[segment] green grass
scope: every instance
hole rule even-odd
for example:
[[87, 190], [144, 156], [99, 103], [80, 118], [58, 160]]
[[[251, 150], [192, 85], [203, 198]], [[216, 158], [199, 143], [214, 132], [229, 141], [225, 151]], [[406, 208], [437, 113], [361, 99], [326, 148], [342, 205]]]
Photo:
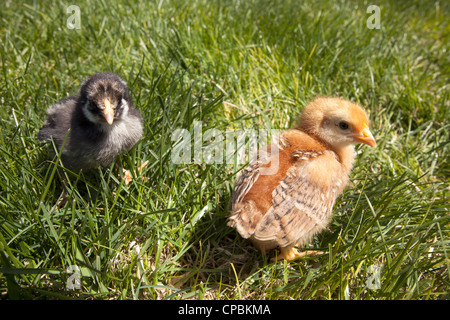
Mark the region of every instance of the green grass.
[[[368, 2], [354, 1], [155, 1], [129, 4], [125, 1], [80, 1], [81, 30], [67, 28], [67, 2], [15, 1], [2, 1], [0, 13], [0, 292], [3, 299], [346, 299], [449, 299], [449, 144], [450, 138], [449, 67], [450, 6], [444, 1], [381, 1], [381, 30], [366, 28]], [[207, 129], [286, 128], [292, 126], [307, 101], [320, 94], [340, 96], [358, 102], [369, 111], [378, 148], [358, 147], [358, 156], [351, 178], [352, 183], [338, 200], [332, 225], [309, 245], [327, 254], [301, 261], [272, 263], [270, 254], [263, 256], [226, 224], [230, 195], [241, 164], [173, 164], [171, 133], [180, 127], [193, 132], [193, 122], [202, 120], [204, 133]], [[77, 91], [81, 80], [98, 71], [114, 71], [128, 81], [135, 104], [145, 117], [145, 138], [110, 167], [74, 177], [66, 188], [70, 201], [57, 209], [61, 188], [59, 163], [48, 159], [48, 150], [36, 140], [48, 106]], [[150, 165], [141, 174], [147, 178], [124, 186], [115, 164], [132, 169], [147, 159]], [[68, 266], [81, 267], [81, 289], [67, 290]], [[369, 286], [375, 275], [370, 266], [380, 266], [379, 289]]]

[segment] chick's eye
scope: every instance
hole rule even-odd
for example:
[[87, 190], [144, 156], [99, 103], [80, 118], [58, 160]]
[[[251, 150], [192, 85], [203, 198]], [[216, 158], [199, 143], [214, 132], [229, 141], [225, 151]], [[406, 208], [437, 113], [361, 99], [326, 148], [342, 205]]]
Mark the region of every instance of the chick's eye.
[[91, 101], [90, 101], [88, 105], [88, 109], [91, 111], [93, 111], [97, 108], [95, 103]]
[[340, 121], [338, 125], [340, 129], [344, 130], [348, 130], [349, 128], [348, 122], [347, 124], [345, 121]]

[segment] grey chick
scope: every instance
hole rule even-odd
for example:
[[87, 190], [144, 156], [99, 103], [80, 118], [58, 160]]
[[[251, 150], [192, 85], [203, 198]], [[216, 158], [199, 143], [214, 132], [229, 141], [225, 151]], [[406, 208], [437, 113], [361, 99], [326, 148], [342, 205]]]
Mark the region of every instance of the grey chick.
[[97, 167], [110, 165], [117, 155], [132, 148], [141, 137], [143, 132], [143, 120], [138, 110], [133, 106], [131, 96], [126, 84], [120, 77], [113, 73], [98, 73], [91, 76], [82, 84], [79, 92], [49, 107], [47, 111], [48, 116], [38, 135], [39, 140], [49, 142], [53, 140], [59, 152], [63, 146], [61, 154], [61, 159], [65, 167], [77, 170], [86, 170]]

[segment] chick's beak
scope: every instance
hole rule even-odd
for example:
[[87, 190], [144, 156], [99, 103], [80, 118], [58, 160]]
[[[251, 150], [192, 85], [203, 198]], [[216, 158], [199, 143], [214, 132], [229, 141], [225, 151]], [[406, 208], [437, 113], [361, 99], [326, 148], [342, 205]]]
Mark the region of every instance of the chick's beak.
[[112, 125], [114, 118], [114, 111], [108, 98], [105, 98], [104, 103], [105, 109], [104, 107], [103, 114], [106, 120], [109, 125]]
[[372, 147], [376, 147], [376, 142], [374, 138], [367, 125], [364, 122], [364, 127], [365, 127], [362, 131], [354, 136], [355, 140], [358, 142], [360, 142], [368, 145]]

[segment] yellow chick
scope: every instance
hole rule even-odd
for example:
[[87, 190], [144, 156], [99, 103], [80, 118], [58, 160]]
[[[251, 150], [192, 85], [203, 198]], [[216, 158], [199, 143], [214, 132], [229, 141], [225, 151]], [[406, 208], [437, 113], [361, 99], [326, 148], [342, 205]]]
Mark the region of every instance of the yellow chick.
[[[306, 252], [298, 252], [295, 247], [302, 247], [314, 236], [326, 228], [331, 219], [334, 203], [348, 183], [355, 156], [354, 144], [363, 143], [376, 148], [376, 142], [369, 128], [369, 121], [365, 111], [358, 105], [340, 98], [318, 97], [309, 103], [303, 111], [295, 128], [286, 131], [279, 136], [277, 144], [270, 147], [277, 150], [266, 157], [262, 157], [245, 169], [237, 182], [232, 195], [232, 211], [227, 224], [236, 229], [241, 236], [252, 241], [262, 252], [279, 247], [281, 252], [279, 259], [293, 260], [304, 256]], [[278, 170], [272, 174], [261, 174], [263, 168], [270, 167], [273, 161], [277, 161]]]

